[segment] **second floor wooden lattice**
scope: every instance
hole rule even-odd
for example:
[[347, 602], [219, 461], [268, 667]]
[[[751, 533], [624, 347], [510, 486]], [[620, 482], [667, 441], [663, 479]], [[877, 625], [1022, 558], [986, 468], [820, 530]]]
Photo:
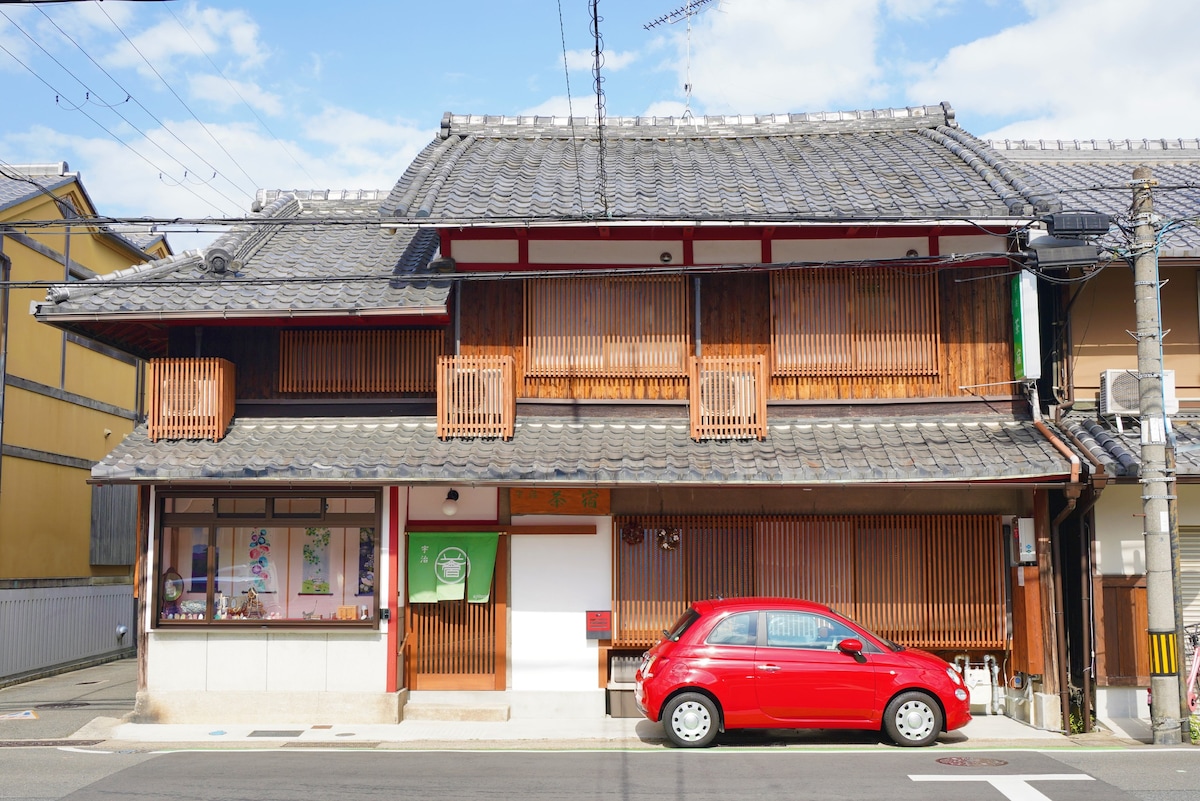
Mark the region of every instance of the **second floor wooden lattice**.
[[280, 334], [279, 390], [290, 393], [358, 393], [431, 394], [436, 391], [436, 360], [444, 351], [445, 334], [439, 330], [400, 329], [396, 330], [284, 330]]
[[689, 309], [687, 284], [683, 276], [609, 276], [603, 277], [536, 279], [525, 282], [524, 374], [531, 376], [629, 376], [686, 376], [689, 354]]
[[937, 274], [932, 269], [876, 268], [804, 269], [772, 273], [771, 290], [773, 374], [788, 376], [931, 376], [939, 374], [940, 331]]

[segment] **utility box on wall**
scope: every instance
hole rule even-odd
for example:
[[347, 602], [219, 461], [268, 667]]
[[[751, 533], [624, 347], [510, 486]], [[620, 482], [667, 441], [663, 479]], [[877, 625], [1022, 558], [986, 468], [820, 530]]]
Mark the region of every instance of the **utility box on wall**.
[[1038, 554], [1037, 537], [1033, 530], [1033, 517], [1015, 517], [1013, 521], [1013, 561], [1020, 565], [1036, 565], [1038, 561]]

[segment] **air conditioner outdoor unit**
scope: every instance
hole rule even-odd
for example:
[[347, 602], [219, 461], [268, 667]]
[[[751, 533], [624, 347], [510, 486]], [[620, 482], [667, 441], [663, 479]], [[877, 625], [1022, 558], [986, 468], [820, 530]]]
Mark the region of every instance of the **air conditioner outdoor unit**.
[[727, 419], [748, 420], [753, 417], [755, 411], [754, 394], [755, 377], [750, 374], [739, 374], [716, 371], [705, 371], [700, 379], [699, 394], [701, 416], [706, 419]]
[[217, 407], [218, 383], [210, 379], [167, 379], [163, 382], [162, 405], [162, 413], [164, 417], [206, 417], [215, 415]]
[[451, 380], [451, 388], [450, 404], [453, 411], [458, 414], [486, 413], [496, 411], [492, 406], [501, 389], [502, 374], [501, 370], [492, 368], [464, 368], [456, 370]]
[[[1140, 407], [1139, 375], [1135, 370], [1111, 369], [1102, 371], [1100, 379], [1099, 413], [1105, 416], [1139, 416], [1141, 412]], [[1164, 370], [1162, 380], [1164, 399], [1164, 412], [1169, 415], [1177, 414], [1180, 408], [1175, 389], [1175, 374], [1173, 370]]]

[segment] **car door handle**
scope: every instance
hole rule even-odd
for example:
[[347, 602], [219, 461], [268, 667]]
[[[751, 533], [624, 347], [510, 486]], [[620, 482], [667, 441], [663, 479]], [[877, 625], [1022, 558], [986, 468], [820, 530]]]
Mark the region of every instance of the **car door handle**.
[[758, 670], [770, 672], [776, 672], [780, 670], [780, 666], [772, 664], [764, 664], [756, 666]]

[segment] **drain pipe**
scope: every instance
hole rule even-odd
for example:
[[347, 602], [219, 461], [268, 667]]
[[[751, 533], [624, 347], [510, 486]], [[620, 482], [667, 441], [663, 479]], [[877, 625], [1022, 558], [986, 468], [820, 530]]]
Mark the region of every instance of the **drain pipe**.
[[[4, 401], [7, 372], [6, 361], [7, 357], [8, 325], [10, 295], [11, 259], [3, 252], [4, 235], [0, 232], [0, 446], [3, 442], [4, 416], [5, 405]], [[0, 456], [0, 465], [3, 460]]]
[[1001, 695], [1001, 689], [999, 683], [999, 663], [993, 655], [987, 654], [984, 658], [984, 664], [988, 668], [991, 681], [991, 700], [990, 709], [992, 714], [1002, 714], [1004, 710]]
[[[1080, 569], [1083, 608], [1082, 621], [1084, 653], [1087, 659], [1083, 672], [1083, 732], [1089, 734], [1092, 730], [1092, 673], [1095, 668], [1095, 655], [1093, 623], [1094, 611], [1093, 606], [1092, 559], [1094, 531], [1093, 525], [1087, 524], [1080, 529]], [[1090, 496], [1085, 504], [1076, 509], [1081, 521], [1094, 509], [1110, 479], [1103, 465], [1083, 443], [1069, 429], [1063, 428], [1064, 433], [1071, 441], [1091, 462], [1092, 479]]]
[[1061, 453], [1068, 458], [1071, 465], [1069, 484], [1063, 488], [1067, 504], [1051, 523], [1052, 569], [1052, 578], [1054, 598], [1055, 645], [1062, 724], [1062, 731], [1070, 734], [1069, 717], [1070, 700], [1069, 695], [1066, 634], [1064, 621], [1060, 531], [1061, 524], [1074, 510], [1082, 489], [1079, 480], [1081, 463], [1078, 456], [1065, 445], [1049, 428], [1041, 418], [1039, 401], [1036, 386], [1030, 382], [1028, 389], [1035, 428]]

